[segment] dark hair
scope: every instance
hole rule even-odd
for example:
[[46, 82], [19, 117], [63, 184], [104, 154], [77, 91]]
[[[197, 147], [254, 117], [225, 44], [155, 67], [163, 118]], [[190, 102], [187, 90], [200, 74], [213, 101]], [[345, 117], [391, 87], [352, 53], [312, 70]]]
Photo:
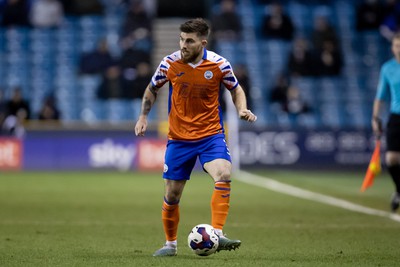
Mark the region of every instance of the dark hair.
[[204, 19], [200, 18], [195, 18], [197, 19], [191, 19], [180, 25], [180, 31], [186, 33], [195, 33], [198, 35], [196, 36], [204, 37], [206, 40], [208, 37], [210, 32], [210, 28], [206, 21]]
[[396, 39], [400, 39], [400, 31], [398, 32], [396, 32], [393, 37], [392, 40]]

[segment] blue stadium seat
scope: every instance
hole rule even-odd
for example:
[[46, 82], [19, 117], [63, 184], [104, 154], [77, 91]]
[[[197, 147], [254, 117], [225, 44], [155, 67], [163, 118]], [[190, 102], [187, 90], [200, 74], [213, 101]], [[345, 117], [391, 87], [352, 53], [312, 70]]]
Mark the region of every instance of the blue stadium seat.
[[[114, 120], [118, 121], [135, 119], [134, 102], [121, 100], [107, 102], [96, 100], [95, 95], [96, 85], [99, 81], [93, 77], [79, 77], [77, 73], [78, 62], [82, 51], [88, 51], [93, 49], [101, 37], [106, 37], [110, 44], [110, 48], [114, 56], [120, 55], [121, 49], [118, 42], [120, 29], [126, 11], [123, 4], [116, 5], [114, 0], [102, 0], [106, 8], [104, 16], [67, 16], [59, 29], [0, 28], [0, 86], [6, 88], [7, 94], [12, 86], [20, 85], [25, 93], [33, 100], [35, 109], [40, 106], [43, 95], [55, 91], [64, 119], [69, 120], [82, 119], [87, 121], [100, 120]], [[304, 99], [315, 107], [316, 113], [299, 118], [298, 125], [308, 127], [323, 125], [333, 127], [345, 126], [370, 127], [369, 118], [378, 80], [379, 69], [383, 61], [391, 56], [387, 42], [377, 32], [356, 33], [354, 27], [355, 4], [361, 1], [287, 0], [281, 2], [295, 24], [297, 35], [308, 36], [313, 26], [313, 19], [316, 14], [328, 12], [330, 18], [341, 37], [345, 66], [342, 74], [338, 79], [326, 78], [294, 78], [292, 84], [298, 86]], [[247, 64], [253, 90], [254, 107], [259, 116], [260, 123], [267, 123], [271, 126], [291, 125], [290, 120], [281, 112], [269, 107], [265, 102], [267, 90], [278, 73], [285, 71], [290, 43], [262, 39], [261, 33], [261, 22], [269, 7], [259, 1], [252, 0], [253, 6], [245, 6], [243, 1], [239, 1], [239, 13], [247, 30], [244, 34], [243, 42], [236, 43], [228, 42], [217, 42], [216, 51], [230, 60], [231, 64], [243, 63]], [[157, 113], [154, 109], [149, 116], [156, 119]]]
[[305, 101], [311, 105], [313, 103], [318, 101], [316, 94], [317, 90], [318, 92], [318, 87], [317, 82], [314, 78], [306, 77], [295, 77], [291, 79], [291, 84], [296, 87], [300, 89], [301, 96]]
[[27, 51], [29, 46], [30, 42], [28, 34], [29, 34], [29, 30], [26, 28], [13, 27], [5, 30], [5, 37], [7, 41], [5, 46], [7, 51], [12, 52], [16, 52]]
[[79, 34], [81, 41], [81, 51], [83, 52], [87, 52], [93, 50], [96, 46], [101, 37], [103, 37], [105, 32], [104, 31], [105, 26], [104, 23], [103, 18], [100, 16], [85, 16], [81, 18], [80, 17], [79, 23], [80, 27], [79, 30]]
[[79, 87], [80, 94], [79, 92], [80, 97], [84, 103], [85, 102], [90, 101], [96, 98], [96, 93], [99, 86], [101, 82], [101, 76], [99, 75], [84, 75], [80, 77], [79, 78], [78, 80], [80, 89]]
[[311, 7], [296, 1], [289, 1], [289, 2], [286, 8], [289, 16], [290, 16], [296, 29], [296, 34], [304, 36], [307, 35], [312, 27], [312, 20]]
[[320, 107], [319, 105], [319, 110], [321, 118], [321, 124], [326, 127], [336, 128], [340, 128], [341, 127], [343, 122], [342, 119], [343, 119], [342, 108], [338, 105], [334, 103], [327, 101], [329, 102], [321, 102]]
[[330, 78], [326, 77], [324, 78], [320, 78], [318, 85], [319, 96], [320, 100], [325, 101], [330, 101], [336, 103], [337, 103], [342, 96], [342, 89], [343, 87], [341, 82], [340, 79], [336, 78]]
[[5, 52], [5, 50], [6, 46], [5, 46], [7, 38], [6, 40], [5, 35], [5, 30], [4, 28], [0, 28], [0, 54], [4, 52]]
[[261, 59], [264, 65], [264, 70], [269, 72], [269, 74], [273, 77], [283, 72], [286, 68], [290, 47], [290, 43], [288, 42], [276, 40], [260, 40], [260, 45]]
[[366, 126], [370, 121], [370, 115], [365, 113], [368, 108], [367, 109], [366, 104], [364, 107], [364, 102], [356, 101], [348, 101], [345, 106], [345, 111], [346, 117], [348, 121], [348, 125], [350, 125], [354, 127], [358, 127], [362, 128]]
[[97, 122], [106, 120], [106, 102], [104, 101], [99, 100], [95, 99], [91, 99], [90, 101], [84, 103], [81, 109], [79, 116], [80, 119], [86, 122]]
[[125, 112], [126, 112], [124, 108], [126, 107], [125, 102], [125, 100], [115, 99], [109, 99], [106, 104], [106, 119], [110, 121], [111, 122], [118, 122], [123, 121], [125, 116]]

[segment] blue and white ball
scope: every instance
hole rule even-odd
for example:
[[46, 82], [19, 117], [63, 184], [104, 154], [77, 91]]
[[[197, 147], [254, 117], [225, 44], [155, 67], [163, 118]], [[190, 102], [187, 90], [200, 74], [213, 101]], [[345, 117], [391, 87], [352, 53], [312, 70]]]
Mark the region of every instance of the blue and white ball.
[[219, 236], [215, 232], [214, 228], [208, 224], [199, 224], [192, 228], [192, 229], [188, 236], [188, 245], [194, 252], [196, 254], [200, 256], [207, 256], [215, 253], [218, 247], [219, 243]]

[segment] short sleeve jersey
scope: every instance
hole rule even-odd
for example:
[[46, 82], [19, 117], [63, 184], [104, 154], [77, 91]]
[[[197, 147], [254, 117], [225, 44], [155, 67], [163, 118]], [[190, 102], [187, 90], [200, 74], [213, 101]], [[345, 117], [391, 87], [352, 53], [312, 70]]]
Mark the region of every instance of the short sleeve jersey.
[[169, 127], [168, 138], [174, 140], [195, 141], [216, 134], [224, 132], [222, 114], [219, 99], [220, 94], [219, 91], [222, 83], [228, 90], [232, 90], [238, 86], [238, 81], [234, 74], [230, 63], [223, 57], [211, 51], [204, 49], [204, 54], [201, 61], [195, 65], [188, 63], [184, 63], [181, 59], [181, 52], [177, 51], [166, 57], [162, 60], [152, 78], [152, 84], [159, 88], [169, 81], [169, 100], [168, 104], [169, 122]]
[[380, 74], [379, 82], [377, 91], [376, 98], [383, 101], [390, 100], [390, 112], [400, 115], [400, 63], [395, 60], [396, 59], [391, 59], [384, 64], [381, 69]]

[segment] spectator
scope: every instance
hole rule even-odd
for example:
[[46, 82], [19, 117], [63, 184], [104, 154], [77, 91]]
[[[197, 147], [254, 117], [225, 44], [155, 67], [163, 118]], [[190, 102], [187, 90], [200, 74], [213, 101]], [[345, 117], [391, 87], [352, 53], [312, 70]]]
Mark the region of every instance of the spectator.
[[124, 77], [126, 89], [124, 93], [123, 97], [128, 99], [133, 100], [134, 117], [138, 117], [140, 115], [142, 99], [145, 90], [151, 80], [152, 76], [151, 68], [149, 63], [145, 62], [139, 62], [135, 68], [126, 69], [124, 72]]
[[294, 27], [291, 19], [288, 15], [284, 14], [283, 6], [279, 2], [275, 2], [270, 5], [269, 12], [264, 18], [262, 26], [262, 33], [264, 37], [271, 39], [275, 39], [287, 41], [292, 41], [294, 32]]
[[331, 41], [336, 47], [340, 46], [338, 37], [335, 29], [329, 22], [327, 17], [323, 15], [319, 15], [315, 17], [314, 22], [314, 27], [312, 31], [312, 43], [315, 50], [319, 50], [323, 48], [323, 43], [326, 41]]
[[4, 98], [4, 93], [2, 89], [0, 87], [0, 136], [4, 134], [3, 131], [3, 123], [5, 120], [8, 114], [7, 106], [6, 102]]
[[64, 8], [65, 13], [69, 15], [75, 15], [79, 16], [86, 15], [99, 15], [103, 14], [104, 10], [103, 4], [102, 4], [100, 0], [61, 0], [62, 3]]
[[380, 25], [381, 25], [384, 13], [383, 5], [381, 4], [379, 0], [364, 0], [356, 9], [356, 30], [359, 31], [378, 30]]
[[283, 110], [287, 113], [292, 124], [297, 124], [297, 120], [299, 116], [306, 113], [311, 112], [311, 109], [309, 105], [302, 99], [299, 88], [298, 88], [294, 86], [289, 86], [287, 93], [286, 102], [284, 106], [283, 105]]
[[317, 74], [321, 76], [336, 76], [340, 74], [343, 65], [342, 54], [332, 42], [328, 40], [323, 42], [323, 46], [321, 50], [317, 51], [316, 55], [316, 66]]
[[60, 26], [64, 18], [64, 14], [63, 7], [59, 1], [60, 0], [35, 0], [32, 5], [30, 17], [31, 24], [35, 27], [40, 28], [52, 28]]
[[124, 80], [126, 81], [130, 81], [128, 87], [129, 89], [124, 92], [126, 93], [122, 96], [129, 99], [137, 99], [141, 100], [143, 96], [145, 89], [151, 80], [152, 75], [150, 65], [146, 62], [142, 62], [138, 63], [135, 69], [130, 69], [124, 73]]
[[313, 53], [309, 47], [309, 44], [307, 39], [300, 37], [294, 40], [292, 51], [290, 51], [288, 63], [288, 69], [291, 76], [314, 76], [316, 72], [315, 71], [315, 64], [314, 60]]
[[216, 41], [221, 40], [237, 40], [241, 38], [241, 34], [242, 28], [241, 20], [239, 16], [236, 12], [236, 5], [234, 0], [222, 0], [220, 4], [220, 11], [212, 16], [211, 23], [213, 31], [214, 37]]
[[277, 78], [275, 85], [271, 88], [269, 96], [269, 102], [273, 104], [275, 103], [282, 107], [284, 106], [287, 100], [287, 94], [289, 86], [289, 81], [288, 77], [283, 74], [280, 74]]
[[2, 16], [0, 16], [1, 21], [0, 25], [4, 27], [17, 26], [26, 27], [30, 26], [29, 19], [29, 8], [27, 0], [6, 0], [5, 6], [3, 8], [3, 12]]
[[399, 0], [385, 0], [383, 5], [384, 11], [384, 17], [388, 16], [389, 15], [394, 13], [392, 12], [397, 12], [397, 8], [398, 9], [400, 4]]
[[31, 115], [31, 112], [29, 103], [27, 100], [23, 99], [21, 90], [19, 87], [15, 87], [13, 93], [12, 98], [6, 103], [9, 114], [10, 115], [18, 116], [21, 120], [29, 120]]
[[133, 47], [139, 48], [143, 50], [150, 51], [152, 44], [152, 20], [146, 11], [142, 1], [136, 0], [131, 2], [130, 7], [123, 22], [121, 34], [122, 39], [123, 47]]
[[120, 66], [124, 69], [132, 68], [136, 68], [137, 64], [142, 63], [140, 62], [145, 62], [150, 64], [150, 55], [151, 54], [146, 51], [139, 49], [137, 49], [130, 47], [124, 50], [123, 50], [120, 61]]
[[1, 135], [15, 136], [20, 138], [24, 136], [25, 134], [24, 122], [30, 117], [30, 110], [29, 105], [27, 101], [22, 99], [20, 88], [15, 88], [13, 94], [12, 99], [8, 101], [4, 101], [2, 92], [0, 89], [0, 129]]
[[119, 98], [123, 98], [126, 94], [127, 87], [126, 82], [124, 78], [118, 65], [113, 65], [108, 68], [103, 75], [103, 78], [97, 92], [97, 97], [103, 100]]
[[235, 75], [242, 87], [246, 95], [247, 101], [247, 106], [249, 110], [253, 109], [253, 103], [251, 95], [252, 95], [251, 88], [250, 77], [249, 79], [248, 71], [246, 65], [242, 64], [237, 64], [235, 67]]
[[18, 110], [17, 115], [13, 115], [9, 114], [5, 119], [2, 125], [1, 126], [1, 130], [2, 134], [10, 136], [14, 136], [20, 138], [24, 137], [25, 133], [25, 128], [24, 126], [26, 114], [25, 110], [22, 109]]
[[384, 38], [390, 42], [391, 42], [393, 37], [395, 33], [400, 31], [400, 3], [395, 0], [388, 0], [386, 1], [385, 10], [385, 15], [383, 19], [382, 23], [379, 28], [380, 33]]
[[79, 70], [81, 74], [99, 74], [104, 72], [104, 71], [115, 63], [110, 53], [106, 39], [101, 39], [98, 43], [96, 49], [93, 51], [83, 54], [80, 60], [79, 66]]
[[38, 119], [41, 120], [54, 120], [56, 121], [60, 119], [60, 113], [56, 105], [55, 99], [54, 96], [50, 95], [51, 96], [46, 97], [44, 101], [40, 111], [39, 110]]

